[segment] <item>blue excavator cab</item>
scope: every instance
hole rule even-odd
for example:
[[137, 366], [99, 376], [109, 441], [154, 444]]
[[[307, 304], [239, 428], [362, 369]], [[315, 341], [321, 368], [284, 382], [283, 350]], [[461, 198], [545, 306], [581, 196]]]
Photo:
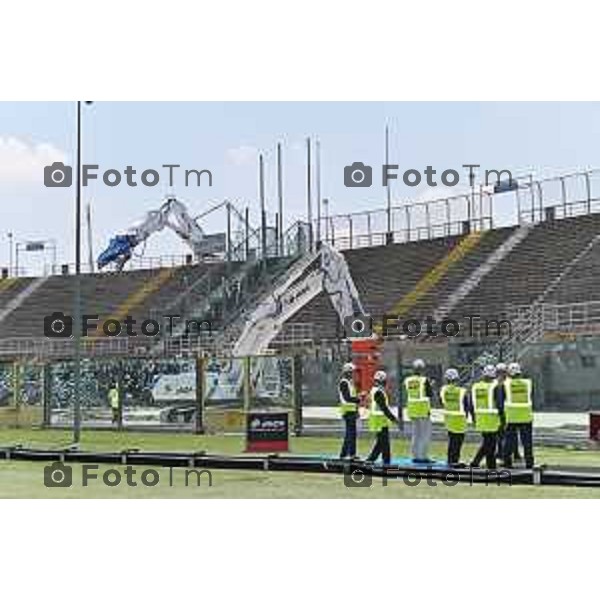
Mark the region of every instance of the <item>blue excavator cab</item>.
[[97, 261], [98, 269], [101, 269], [112, 262], [117, 262], [117, 264], [123, 264], [131, 258], [133, 248], [138, 244], [135, 236], [124, 234], [122, 235], [118, 235], [111, 239], [109, 245], [99, 256]]

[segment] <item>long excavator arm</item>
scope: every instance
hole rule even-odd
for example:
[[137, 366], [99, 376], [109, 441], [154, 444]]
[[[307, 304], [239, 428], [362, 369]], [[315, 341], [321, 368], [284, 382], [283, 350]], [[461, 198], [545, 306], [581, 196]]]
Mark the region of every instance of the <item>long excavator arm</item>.
[[154, 234], [167, 227], [171, 229], [190, 246], [195, 256], [199, 256], [201, 243], [204, 237], [204, 232], [197, 222], [189, 214], [184, 204], [179, 200], [173, 197], [167, 199], [159, 209], [148, 211], [144, 219], [130, 227], [125, 233], [117, 235], [111, 239], [108, 246], [97, 258], [98, 269], [102, 269], [113, 262], [116, 266], [117, 270], [121, 271], [132, 256], [134, 249]]

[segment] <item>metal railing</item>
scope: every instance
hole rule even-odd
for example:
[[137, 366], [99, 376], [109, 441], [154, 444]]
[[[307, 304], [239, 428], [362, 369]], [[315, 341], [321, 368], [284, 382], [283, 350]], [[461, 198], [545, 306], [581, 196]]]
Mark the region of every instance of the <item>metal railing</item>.
[[295, 323], [286, 323], [277, 337], [271, 343], [272, 347], [282, 348], [287, 347], [296, 348], [304, 346], [313, 346], [315, 343], [315, 325], [311, 322], [297, 322]]
[[[37, 359], [54, 358], [64, 358], [71, 357], [74, 352], [73, 340], [69, 338], [61, 339], [24, 337], [22, 338], [5, 338], [0, 340], [0, 357], [33, 357]], [[111, 338], [83, 338], [82, 343], [82, 354], [87, 357], [109, 355], [126, 355], [131, 353], [132, 347], [129, 337], [115, 337]]]
[[348, 249], [392, 243], [402, 243], [464, 234], [470, 231], [489, 229], [493, 227], [492, 212], [492, 202], [494, 194], [485, 189], [481, 188], [471, 193], [423, 202], [394, 206], [389, 210], [381, 209], [349, 213], [322, 217], [315, 227], [321, 234], [321, 240], [325, 241], [339, 249]]
[[600, 301], [589, 301], [587, 302], [557, 303], [543, 303], [535, 307], [527, 306], [517, 306], [512, 308], [511, 312], [517, 321], [526, 318], [537, 323], [539, 330], [544, 334], [551, 332], [597, 332], [600, 327]]

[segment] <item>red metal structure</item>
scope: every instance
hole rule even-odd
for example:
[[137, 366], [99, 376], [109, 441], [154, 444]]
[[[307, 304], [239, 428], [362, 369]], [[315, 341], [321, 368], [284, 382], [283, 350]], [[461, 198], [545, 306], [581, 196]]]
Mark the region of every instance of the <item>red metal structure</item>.
[[364, 405], [366, 395], [373, 385], [373, 377], [375, 372], [381, 368], [380, 361], [382, 350], [382, 341], [380, 337], [372, 336], [374, 337], [355, 339], [351, 340], [352, 357], [352, 361], [355, 367], [354, 380], [355, 384], [360, 391], [362, 399]]

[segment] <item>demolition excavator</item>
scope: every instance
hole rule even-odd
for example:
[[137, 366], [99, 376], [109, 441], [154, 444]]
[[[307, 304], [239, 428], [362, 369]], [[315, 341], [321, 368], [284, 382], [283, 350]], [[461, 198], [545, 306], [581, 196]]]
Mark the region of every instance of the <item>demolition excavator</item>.
[[190, 248], [198, 261], [202, 256], [202, 243], [205, 237], [204, 230], [197, 224], [197, 218], [191, 217], [184, 203], [174, 197], [169, 197], [159, 209], [148, 211], [144, 219], [134, 224], [123, 233], [115, 235], [110, 241], [108, 247], [98, 256], [97, 265], [100, 270], [114, 263], [116, 271], [122, 271], [128, 261], [132, 258], [134, 250], [142, 244], [152, 235], [166, 228], [173, 230]]

